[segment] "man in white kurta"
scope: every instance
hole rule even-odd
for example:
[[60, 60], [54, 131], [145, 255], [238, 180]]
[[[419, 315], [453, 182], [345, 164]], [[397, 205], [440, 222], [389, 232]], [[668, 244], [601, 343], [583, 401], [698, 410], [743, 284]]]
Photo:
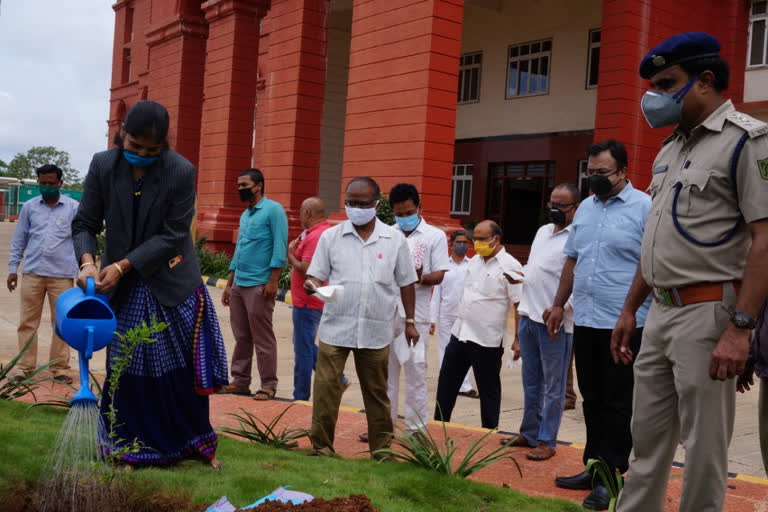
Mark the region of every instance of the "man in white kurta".
[[[442, 366], [445, 350], [450, 340], [452, 327], [459, 315], [459, 308], [464, 281], [469, 264], [469, 260], [466, 256], [470, 243], [467, 233], [463, 230], [456, 230], [451, 233], [449, 247], [450, 252], [449, 267], [442, 282], [433, 288], [430, 310], [431, 318], [430, 335], [437, 333], [439, 365]], [[458, 394], [474, 398], [478, 397], [477, 392], [472, 388], [470, 378], [472, 371], [467, 372]]]

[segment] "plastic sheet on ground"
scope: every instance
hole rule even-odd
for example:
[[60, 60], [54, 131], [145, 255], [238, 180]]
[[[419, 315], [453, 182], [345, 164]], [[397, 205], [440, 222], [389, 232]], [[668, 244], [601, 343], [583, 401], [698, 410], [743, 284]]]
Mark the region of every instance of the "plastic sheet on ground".
[[[279, 488], [252, 504], [241, 509], [251, 509], [267, 501], [277, 501], [286, 502], [294, 504], [299, 504], [312, 501], [314, 497], [305, 493], [289, 490], [283, 487]], [[205, 510], [208, 512], [233, 512], [238, 509], [231, 504], [225, 496]]]

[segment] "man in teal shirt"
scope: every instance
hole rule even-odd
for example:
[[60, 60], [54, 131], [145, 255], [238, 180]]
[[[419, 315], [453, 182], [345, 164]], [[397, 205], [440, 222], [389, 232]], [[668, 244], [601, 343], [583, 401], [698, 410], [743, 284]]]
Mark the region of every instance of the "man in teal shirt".
[[219, 392], [250, 395], [250, 389], [253, 354], [255, 350], [260, 378], [260, 388], [252, 397], [257, 400], [269, 400], [274, 397], [277, 387], [277, 344], [273, 329], [272, 321], [279, 276], [286, 262], [288, 228], [286, 215], [282, 206], [264, 196], [264, 177], [258, 169], [247, 169], [241, 172], [237, 182], [238, 192], [242, 201], [248, 203], [248, 208], [241, 214], [238, 237], [231, 265], [229, 278], [222, 297], [223, 306], [230, 306], [230, 320], [236, 342], [231, 365], [232, 382]]

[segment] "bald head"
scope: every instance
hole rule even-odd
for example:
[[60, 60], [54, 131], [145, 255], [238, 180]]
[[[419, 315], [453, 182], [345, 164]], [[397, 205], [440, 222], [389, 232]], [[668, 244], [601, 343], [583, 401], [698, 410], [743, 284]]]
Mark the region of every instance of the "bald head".
[[309, 197], [302, 202], [300, 215], [302, 226], [307, 229], [325, 220], [327, 216], [325, 210], [323, 201], [318, 197]]
[[492, 220], [483, 220], [474, 227], [473, 234], [473, 239], [477, 242], [487, 242], [493, 249], [493, 253], [489, 257], [494, 255], [500, 251], [502, 244], [503, 232], [497, 223]]

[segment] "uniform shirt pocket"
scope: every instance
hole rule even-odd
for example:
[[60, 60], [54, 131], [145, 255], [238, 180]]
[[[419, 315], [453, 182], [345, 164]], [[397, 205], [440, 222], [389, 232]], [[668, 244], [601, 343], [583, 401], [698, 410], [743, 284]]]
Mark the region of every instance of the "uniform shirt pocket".
[[662, 188], [666, 175], [666, 171], [662, 172], [653, 174], [652, 180], [646, 192], [650, 195], [652, 199], [655, 199], [657, 195]]
[[711, 207], [713, 199], [709, 185], [712, 174], [712, 171], [703, 169], [689, 168], [683, 170], [680, 176], [679, 181], [681, 188], [677, 203], [677, 215], [681, 217], [693, 217], [705, 214]]

